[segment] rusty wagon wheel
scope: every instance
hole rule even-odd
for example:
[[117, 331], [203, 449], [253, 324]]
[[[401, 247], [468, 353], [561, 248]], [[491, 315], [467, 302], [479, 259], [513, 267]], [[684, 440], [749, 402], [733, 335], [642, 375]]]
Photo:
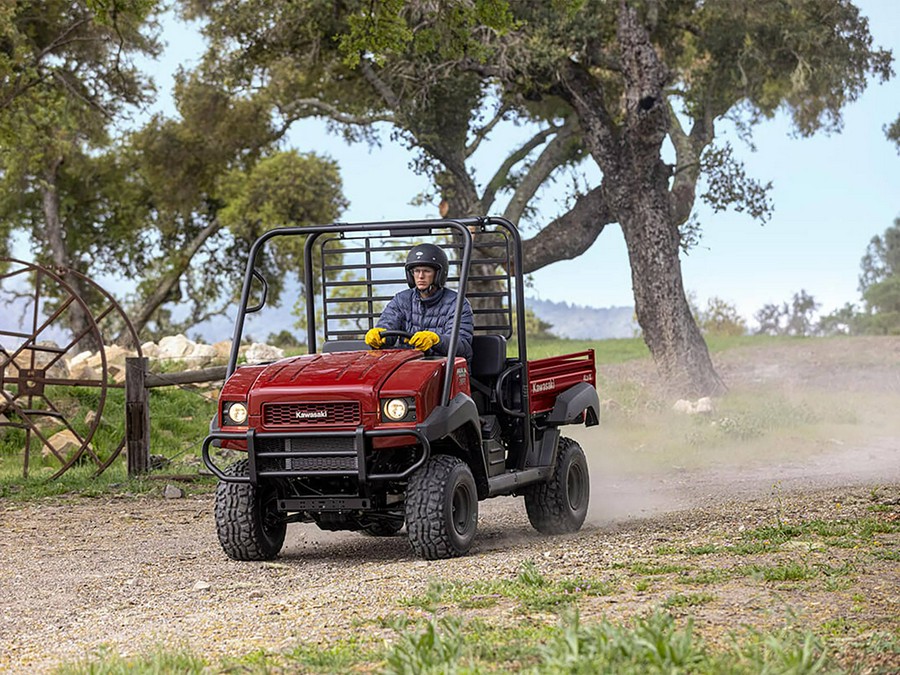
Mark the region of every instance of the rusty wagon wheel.
[[[97, 434], [103, 424], [102, 415], [107, 406], [109, 389], [124, 389], [124, 366], [110, 364], [110, 350], [141, 356], [140, 344], [133, 327], [120, 306], [111, 295], [85, 275], [70, 269], [53, 269], [13, 259], [0, 259], [0, 305], [6, 306], [0, 328], [0, 427], [19, 428], [24, 435], [23, 474], [27, 478], [35, 447], [43, 448], [41, 460], [56, 469], [51, 478], [57, 478], [75, 465], [93, 464], [95, 476], [103, 472], [121, 452], [125, 445], [124, 424], [120, 433], [104, 431], [102, 440]], [[111, 347], [106, 344], [117, 336], [119, 345]]]

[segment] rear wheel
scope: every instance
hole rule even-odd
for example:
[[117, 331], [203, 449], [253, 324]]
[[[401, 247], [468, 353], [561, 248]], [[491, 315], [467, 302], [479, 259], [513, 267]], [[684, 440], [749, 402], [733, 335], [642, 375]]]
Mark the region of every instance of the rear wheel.
[[544, 534], [560, 534], [574, 532], [580, 529], [586, 517], [589, 500], [590, 487], [587, 463], [583, 450], [577, 442], [565, 437], [560, 437], [556, 466], [553, 474], [547, 482], [530, 486], [524, 494], [527, 514], [533, 527]]
[[409, 540], [415, 553], [426, 559], [440, 559], [461, 556], [469, 551], [476, 533], [478, 512], [478, 502], [475, 481], [467, 464], [459, 458], [447, 455], [439, 455], [432, 458], [411, 477], [406, 495], [406, 521]]
[[[247, 483], [231, 483], [221, 482], [217, 486], [215, 504], [215, 519], [219, 541], [226, 555], [235, 560], [269, 560], [275, 558], [282, 548], [286, 532], [286, 523], [276, 509], [277, 492], [272, 485], [254, 485]], [[241, 460], [228, 467], [224, 472], [231, 476], [248, 476], [248, 460]]]

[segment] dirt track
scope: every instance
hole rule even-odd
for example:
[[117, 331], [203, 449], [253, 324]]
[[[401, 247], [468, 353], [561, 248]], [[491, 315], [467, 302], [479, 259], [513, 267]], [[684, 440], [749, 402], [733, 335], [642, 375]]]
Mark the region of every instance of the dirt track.
[[[726, 541], [741, 531], [785, 519], [865, 517], [876, 503], [886, 519], [900, 517], [900, 444], [896, 435], [872, 433], [855, 442], [823, 442], [797, 460], [720, 457], [701, 466], [651, 466], [623, 469], [622, 454], [603, 447], [595, 430], [572, 433], [588, 452], [593, 478], [591, 515], [582, 533], [557, 539], [540, 536], [530, 528], [520, 498], [502, 498], [482, 503], [478, 537], [471, 555], [459, 560], [424, 562], [412, 557], [404, 537], [376, 539], [353, 533], [323, 533], [308, 525], [290, 527], [283, 556], [273, 563], [235, 563], [224, 558], [214, 535], [211, 495], [195, 495], [179, 500], [129, 497], [65, 500], [26, 504], [0, 503], [0, 671], [21, 672], [47, 671], [63, 660], [77, 659], [104, 645], [126, 654], [160, 645], [186, 645], [209, 658], [245, 654], [258, 647], [275, 653], [306, 642], [380, 630], [364, 621], [402, 611], [396, 600], [426, 589], [430, 580], [515, 577], [523, 561], [533, 560], [548, 577], [584, 576], [614, 579], [623, 589], [613, 596], [593, 599], [581, 610], [588, 615], [627, 616], [658, 604], [678, 586], [679, 579], [658, 578], [649, 590], [637, 591], [622, 570], [623, 563], [653, 555], [660, 545]], [[789, 611], [810, 622], [850, 615], [870, 627], [898, 634], [897, 562], [858, 558], [858, 552], [831, 550], [808, 553], [828, 565], [851, 561], [856, 571], [851, 589], [835, 594], [816, 587], [782, 588], [754, 581], [728, 582], [714, 588], [716, 601], [692, 610], [700, 629], [712, 637], [739, 619], [759, 626], [780, 622]], [[778, 360], [774, 366], [757, 354], [726, 355], [719, 365], [732, 382], [770, 381], [774, 377], [785, 386], [839, 386], [889, 397], [900, 394], [900, 340], [865, 343], [868, 358], [855, 348], [852, 365], [837, 371], [834, 366], [845, 361], [845, 346], [765, 356]], [[719, 554], [690, 564], [732, 566], [737, 562]], [[867, 597], [864, 612], [855, 611], [850, 597], [855, 593]], [[898, 537], [893, 533], [876, 544], [898, 550]], [[832, 372], [816, 383], [824, 367]], [[631, 377], [627, 367], [616, 376]]]

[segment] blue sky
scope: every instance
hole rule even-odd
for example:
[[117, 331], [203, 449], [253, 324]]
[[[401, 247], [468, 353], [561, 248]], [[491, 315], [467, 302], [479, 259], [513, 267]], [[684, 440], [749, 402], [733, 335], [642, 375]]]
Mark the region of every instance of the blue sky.
[[[900, 115], [900, 77], [882, 85], [871, 84], [857, 102], [845, 108], [843, 133], [806, 139], [791, 137], [789, 121], [782, 115], [755, 128], [756, 153], [731, 136], [724, 125], [717, 129], [718, 139], [729, 138], [750, 175], [764, 182], [773, 181], [774, 216], [764, 227], [736, 212], [714, 213], [702, 204], [696, 209], [704, 230], [700, 245], [681, 261], [685, 285], [703, 306], [712, 295], [733, 303], [748, 320], [765, 303], [781, 303], [802, 289], [813, 295], [826, 312], [860, 299], [857, 287], [860, 261], [871, 238], [887, 229], [900, 214], [900, 154], [884, 137], [883, 126]], [[308, 120], [292, 130], [288, 144], [302, 151], [315, 151], [338, 160], [350, 207], [341, 220], [352, 221], [437, 217], [435, 207], [414, 207], [409, 203], [418, 194], [429, 189], [429, 182], [409, 169], [410, 154], [401, 147], [392, 145], [386, 133], [381, 148], [345, 144], [340, 138], [327, 134], [323, 123]], [[544, 299], [598, 307], [631, 305], [633, 301], [630, 273], [622, 234], [617, 226], [609, 226], [587, 254], [575, 260], [557, 263], [534, 274], [531, 294]], [[178, 65], [194, 66], [204, 45], [191, 27], [167, 21], [163, 38], [169, 45], [163, 58], [153, 67], [161, 95], [158, 105], [166, 109], [171, 74]], [[860, 0], [856, 3], [869, 18], [875, 44], [893, 50], [896, 60], [900, 55], [900, 2], [893, 0]], [[564, 208], [565, 185], [542, 197], [539, 220], [548, 222]], [[501, 140], [479, 151], [485, 166], [496, 167], [503, 149]], [[598, 174], [588, 169], [587, 180], [596, 181]]]

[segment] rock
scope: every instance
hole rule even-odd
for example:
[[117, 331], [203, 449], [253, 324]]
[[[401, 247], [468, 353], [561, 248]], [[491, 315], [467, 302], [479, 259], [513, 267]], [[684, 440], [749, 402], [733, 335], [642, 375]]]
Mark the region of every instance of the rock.
[[714, 412], [714, 407], [712, 399], [709, 397], [704, 397], [697, 400], [693, 410], [697, 414], [705, 414]]
[[192, 590], [195, 591], [199, 591], [208, 590], [212, 587], [210, 583], [204, 580], [199, 580], [193, 585]]
[[87, 350], [79, 353], [67, 361], [70, 370], [87, 361], [93, 354], [93, 352]]
[[124, 348], [118, 345], [110, 345], [105, 347], [107, 365], [116, 365], [124, 367], [126, 358], [132, 357], [137, 355], [132, 351]]
[[149, 458], [149, 469], [152, 471], [156, 471], [165, 468], [171, 464], [171, 462], [168, 458], [163, 455], [151, 454]]
[[210, 345], [200, 344], [196, 344], [192, 352], [182, 359], [188, 368], [202, 368], [212, 363], [217, 357], [217, 353], [214, 347]]
[[245, 356], [248, 364], [268, 362], [277, 360], [284, 357], [284, 352], [282, 349], [261, 343], [253, 343], [247, 350]]
[[223, 340], [213, 344], [212, 346], [216, 351], [217, 357], [216, 361], [223, 364], [227, 362], [230, 357], [232, 342], [231, 340]]
[[167, 484], [164, 489], [163, 494], [164, 499], [180, 499], [184, 497], [184, 491], [181, 489], [171, 484]]
[[91, 426], [95, 420], [97, 416], [95, 410], [89, 410], [86, 414], [84, 420], [85, 425]]
[[703, 397], [694, 402], [683, 399], [678, 400], [672, 407], [673, 411], [689, 415], [704, 414], [712, 413], [714, 410], [712, 399], [708, 397]]
[[[67, 461], [72, 455], [78, 451], [81, 446], [81, 442], [75, 434], [70, 429], [65, 429], [55, 434], [48, 439], [49, 443], [56, 451], [61, 456]], [[42, 457], [47, 458], [54, 456], [50, 449], [45, 445], [42, 450]]]
[[693, 406], [690, 401], [683, 399], [679, 399], [672, 407], [673, 411], [685, 414], [692, 414]]
[[151, 341], [149, 341], [141, 345], [141, 351], [144, 357], [152, 358], [158, 358], [159, 356], [160, 350], [157, 344]]
[[174, 336], [168, 336], [161, 339], [159, 343], [159, 359], [163, 360], [167, 359], [172, 360], [178, 360], [192, 353], [196, 345], [193, 341], [189, 340], [186, 336], [181, 334]]
[[99, 375], [86, 361], [80, 363], [73, 367], [70, 367], [69, 378], [76, 380], [99, 380]]

